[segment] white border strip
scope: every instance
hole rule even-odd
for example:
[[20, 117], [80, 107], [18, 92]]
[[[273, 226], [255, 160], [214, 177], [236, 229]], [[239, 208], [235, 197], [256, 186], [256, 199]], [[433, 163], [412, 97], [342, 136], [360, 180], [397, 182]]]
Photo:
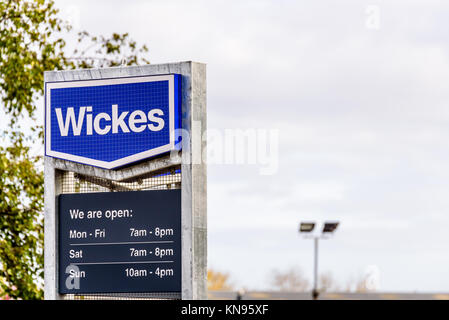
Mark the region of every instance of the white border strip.
[[[107, 169], [111, 169], [141, 160], [173, 150], [175, 145], [174, 102], [174, 74], [169, 75], [153, 76], [146, 76], [122, 78], [72, 81], [56, 82], [47, 82], [45, 87], [46, 93], [46, 104], [45, 108], [46, 112], [45, 125], [45, 154], [48, 156], [103, 168]], [[58, 88], [85, 87], [108, 85], [149, 82], [155, 82], [157, 81], [169, 81], [169, 130], [170, 140], [169, 144], [155, 148], [123, 158], [109, 162], [69, 154], [51, 150], [51, 90]]]

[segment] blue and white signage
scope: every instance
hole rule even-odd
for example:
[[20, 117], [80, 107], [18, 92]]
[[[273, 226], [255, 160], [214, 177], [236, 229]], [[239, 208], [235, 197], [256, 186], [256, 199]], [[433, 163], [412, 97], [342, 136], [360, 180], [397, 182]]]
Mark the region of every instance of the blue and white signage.
[[181, 76], [176, 74], [148, 76], [95, 80], [59, 82], [47, 82], [45, 89], [46, 106], [45, 125], [45, 152], [47, 156], [53, 157], [108, 169], [117, 168], [147, 158], [165, 153], [174, 149], [177, 145], [175, 130], [181, 127], [181, 92], [180, 88]]

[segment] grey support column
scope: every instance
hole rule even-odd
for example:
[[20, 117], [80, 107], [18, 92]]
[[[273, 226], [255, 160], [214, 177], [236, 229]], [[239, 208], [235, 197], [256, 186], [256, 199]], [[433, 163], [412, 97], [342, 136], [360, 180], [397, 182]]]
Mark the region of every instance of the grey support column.
[[190, 63], [190, 77], [186, 77], [181, 85], [190, 87], [191, 97], [183, 97], [183, 129], [190, 131], [190, 157], [183, 157], [182, 171], [182, 244], [183, 248], [182, 299], [207, 299], [207, 285], [206, 281], [207, 275], [207, 168], [204, 159], [206, 144], [203, 135], [207, 127], [206, 106], [206, 65], [198, 63]]
[[44, 254], [44, 277], [45, 281], [44, 290], [44, 298], [47, 300], [57, 300], [63, 298], [58, 292], [58, 217], [56, 213], [58, 212], [56, 197], [61, 191], [60, 181], [59, 177], [61, 173], [60, 171], [56, 170], [50, 158], [45, 157], [44, 164], [44, 178], [45, 182], [44, 189]]

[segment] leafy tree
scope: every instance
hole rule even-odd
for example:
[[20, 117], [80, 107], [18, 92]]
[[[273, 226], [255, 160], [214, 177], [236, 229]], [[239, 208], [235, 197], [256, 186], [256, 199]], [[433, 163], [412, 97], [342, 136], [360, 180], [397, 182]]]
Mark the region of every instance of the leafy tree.
[[213, 270], [214, 269], [209, 269], [207, 273], [207, 289], [210, 291], [221, 291], [223, 290], [228, 291], [233, 290], [233, 286], [230, 282], [230, 275], [227, 273], [222, 272]]
[[42, 293], [38, 285], [38, 278], [42, 276], [43, 254], [42, 246], [43, 240], [43, 218], [41, 213], [43, 205], [42, 197], [43, 191], [43, 177], [36, 168], [37, 159], [28, 157], [29, 147], [25, 146], [23, 133], [12, 133], [12, 145], [5, 147], [0, 147], [0, 258], [1, 264], [0, 283], [4, 292], [15, 298], [31, 299], [42, 298]]
[[[121, 64], [134, 65], [150, 62], [142, 58], [148, 50], [145, 46], [140, 46], [127, 35], [114, 33], [109, 37], [92, 35], [86, 32], [75, 33], [67, 22], [60, 18], [52, 0], [1, 0], [0, 5], [0, 121], [8, 119], [9, 125], [4, 132], [0, 148], [0, 296], [8, 296], [14, 299], [39, 299], [43, 297], [42, 287], [43, 265], [43, 187], [42, 156], [33, 156], [29, 145], [43, 144], [43, 126], [36, 123], [36, 100], [43, 95], [43, 72], [47, 70], [116, 66]], [[77, 48], [71, 54], [67, 52], [66, 39], [75, 38]]]

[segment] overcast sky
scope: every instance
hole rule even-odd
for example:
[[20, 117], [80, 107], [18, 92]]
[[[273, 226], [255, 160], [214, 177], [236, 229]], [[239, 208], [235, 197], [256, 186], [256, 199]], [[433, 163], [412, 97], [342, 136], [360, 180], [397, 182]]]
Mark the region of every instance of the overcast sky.
[[299, 221], [333, 219], [341, 220], [341, 226], [333, 239], [322, 241], [320, 249], [320, 271], [330, 271], [342, 286], [374, 266], [379, 270], [381, 291], [449, 291], [449, 41], [449, 2], [432, 0], [420, 1], [289, 1], [285, 0], [223, 1], [110, 1], [70, 1], [57, 0], [56, 4], [77, 28], [98, 34], [126, 31], [141, 44], [148, 44], [151, 64], [191, 60], [207, 63], [208, 81], [208, 128], [262, 128], [280, 129], [279, 170], [275, 175], [261, 176], [257, 166], [226, 166], [210, 165], [208, 169], [208, 212], [209, 266], [230, 273], [236, 285], [256, 289], [268, 289], [271, 270], [300, 266], [312, 280], [312, 241], [299, 238], [297, 231]]

